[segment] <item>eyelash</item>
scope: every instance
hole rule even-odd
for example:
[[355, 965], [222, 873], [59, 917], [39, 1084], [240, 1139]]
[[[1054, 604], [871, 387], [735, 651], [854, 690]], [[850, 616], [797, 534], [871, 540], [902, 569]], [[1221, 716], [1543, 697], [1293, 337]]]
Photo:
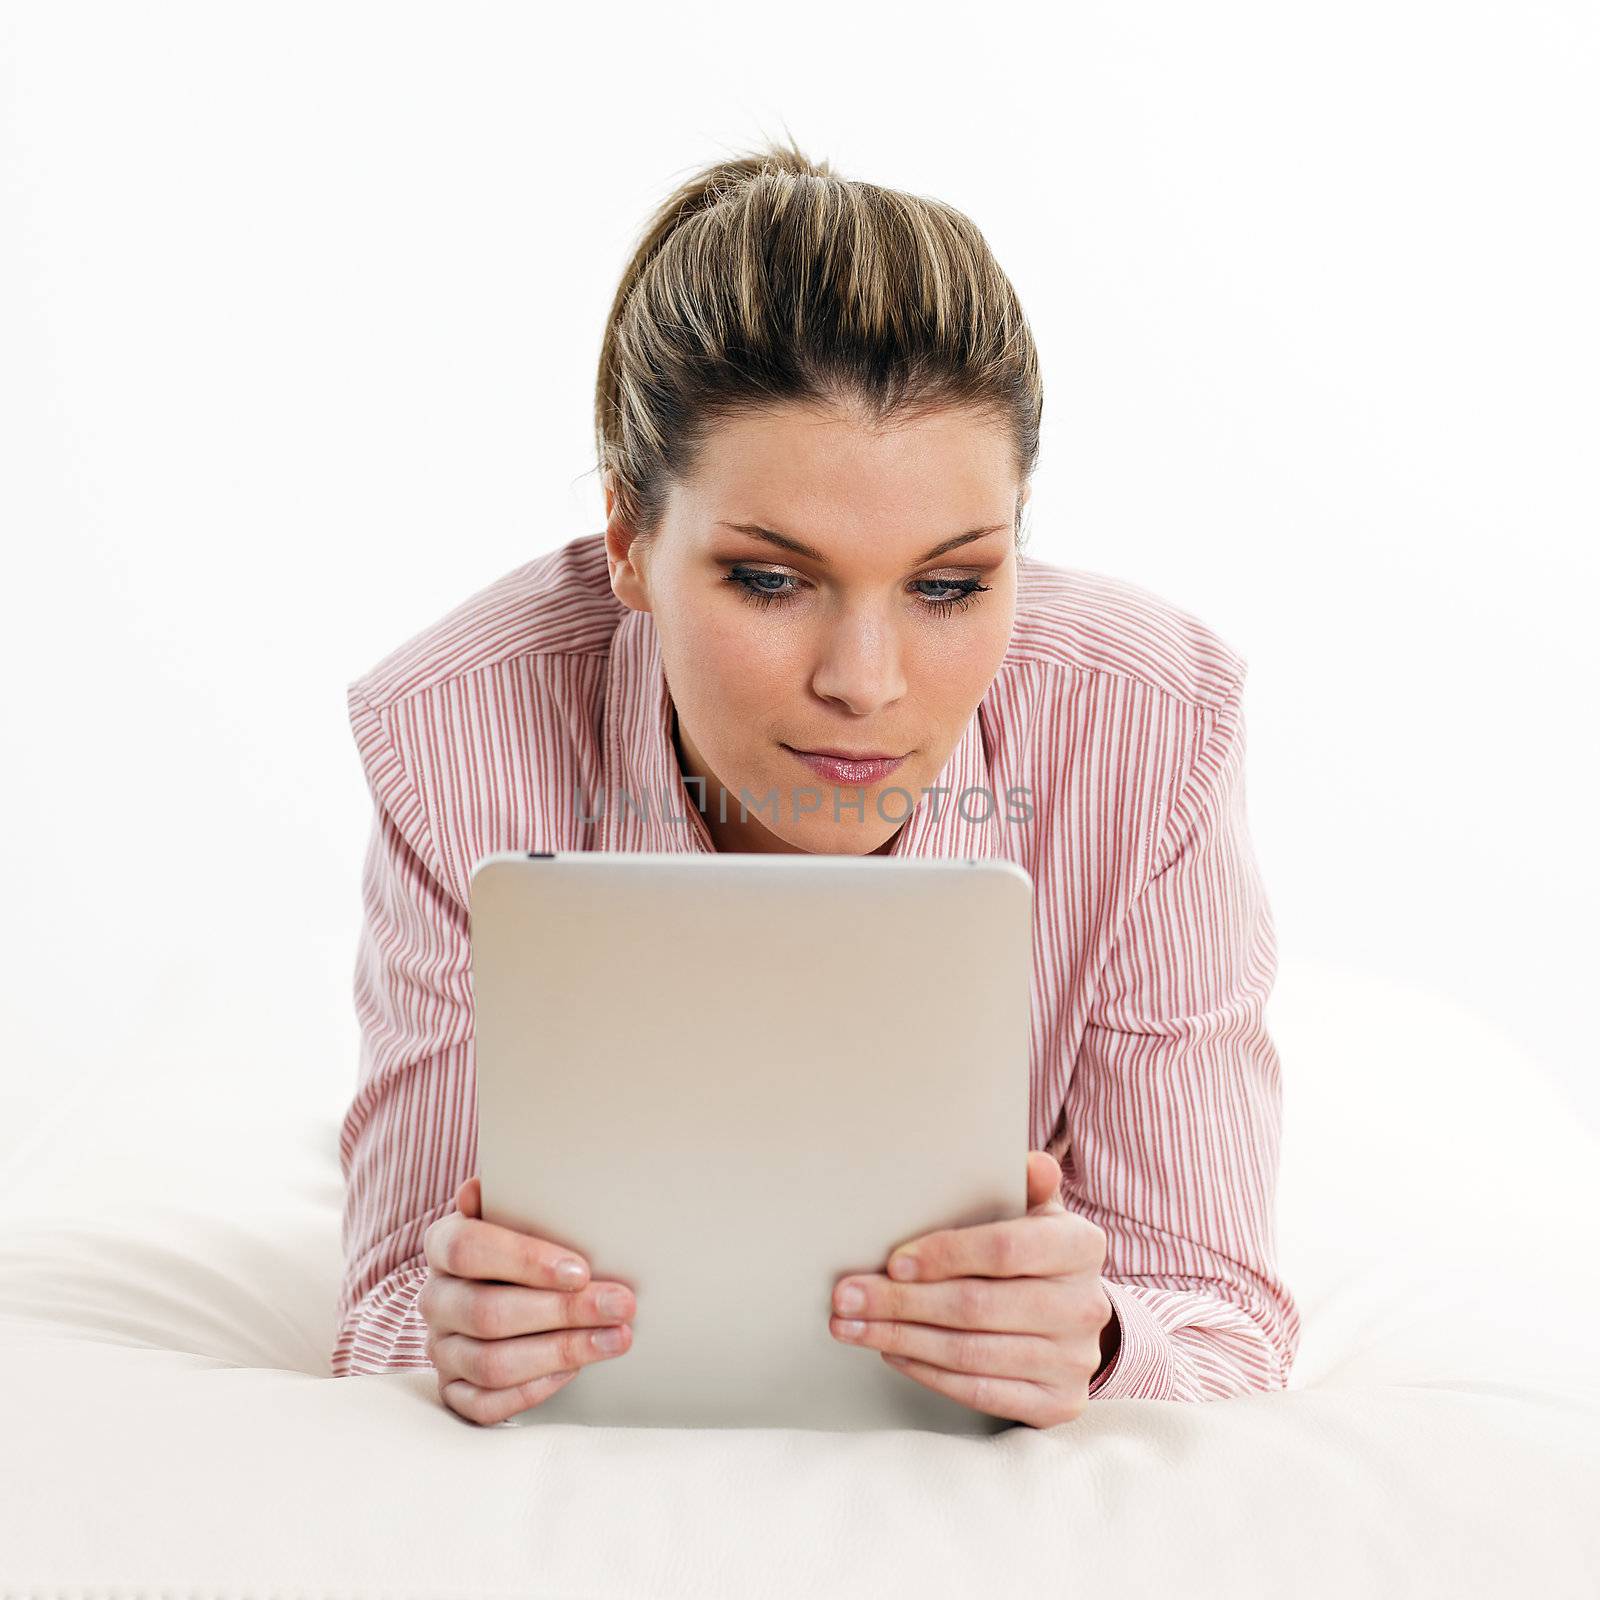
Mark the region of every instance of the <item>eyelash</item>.
[[[760, 607], [786, 603], [796, 598], [794, 590], [780, 591], [758, 589], [745, 580], [754, 577], [778, 578], [793, 582], [789, 575], [736, 566], [727, 573], [726, 577], [746, 600]], [[988, 592], [988, 587], [975, 579], [965, 580], [917, 580], [932, 586], [944, 589], [957, 589], [962, 592], [954, 599], [922, 602], [926, 609], [935, 615], [946, 616], [965, 609], [976, 603], [979, 595]]]

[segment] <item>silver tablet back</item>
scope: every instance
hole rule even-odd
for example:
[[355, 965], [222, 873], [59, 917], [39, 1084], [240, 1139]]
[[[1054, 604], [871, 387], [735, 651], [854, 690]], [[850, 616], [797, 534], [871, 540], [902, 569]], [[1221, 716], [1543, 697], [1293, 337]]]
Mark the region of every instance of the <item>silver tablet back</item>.
[[595, 1277], [625, 1281], [637, 1295], [631, 1349], [595, 1362], [516, 1422], [696, 1427], [913, 1428], [989, 1434], [1011, 1425], [931, 1390], [829, 1333], [833, 1284], [846, 1272], [881, 1273], [894, 1246], [932, 1230], [1019, 1217], [1026, 1210], [1033, 881], [1021, 866], [997, 860], [799, 855], [562, 852], [488, 855], [476, 865], [470, 900], [482, 1215], [581, 1252]]

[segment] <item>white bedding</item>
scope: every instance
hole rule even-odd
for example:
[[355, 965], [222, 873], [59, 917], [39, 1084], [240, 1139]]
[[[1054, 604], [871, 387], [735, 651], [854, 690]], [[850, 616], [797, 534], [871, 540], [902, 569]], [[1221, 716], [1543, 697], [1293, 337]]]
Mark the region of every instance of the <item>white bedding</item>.
[[1284, 1059], [1286, 1127], [1279, 1215], [1283, 1266], [1303, 1310], [1301, 1354], [1288, 1392], [1199, 1404], [1104, 1400], [1070, 1424], [979, 1439], [912, 1433], [474, 1427], [443, 1409], [431, 1373], [336, 1379], [327, 1376], [339, 1266], [335, 1120], [354, 1067], [339, 1063], [324, 1104], [284, 1108], [260, 1069], [229, 1074], [221, 1096], [218, 1062], [127, 1061], [13, 1136], [0, 1193], [0, 1406], [8, 1480], [0, 1505], [0, 1597], [188, 1597], [943, 1595], [1223, 1596], [1600, 1595], [1600, 1152], [1541, 1072], [1509, 1042], [1443, 1002], [1337, 972], [1284, 965], [1270, 1017]]

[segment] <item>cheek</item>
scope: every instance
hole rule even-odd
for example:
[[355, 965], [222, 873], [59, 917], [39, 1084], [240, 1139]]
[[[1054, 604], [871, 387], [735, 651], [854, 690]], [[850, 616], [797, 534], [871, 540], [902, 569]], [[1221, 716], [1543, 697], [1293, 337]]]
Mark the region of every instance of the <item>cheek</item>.
[[800, 670], [800, 653], [781, 629], [761, 627], [734, 616], [700, 614], [690, 622], [679, 656], [677, 679], [683, 684], [685, 695], [708, 714], [725, 713], [729, 726], [742, 727], [757, 710], [769, 710], [787, 699]]
[[968, 687], [974, 698], [981, 698], [998, 673], [1012, 641], [1015, 619], [1015, 589], [1007, 583], [989, 597], [993, 602], [992, 608], [974, 626], [964, 658], [968, 673]]
[[[815, 645], [806, 628], [796, 621], [773, 620], [754, 608], [705, 606], [674, 616], [672, 668], [681, 703], [705, 729], [717, 725], [745, 730], [770, 726], [772, 715], [802, 692], [815, 658]], [[960, 619], [917, 620], [904, 629], [899, 639], [907, 692], [926, 716], [966, 716], [989, 688], [1010, 642], [1010, 611], [1001, 607], [991, 618], [965, 625]]]
[[932, 628], [924, 630], [920, 647], [908, 653], [906, 664], [908, 683], [919, 698], [932, 705], [969, 710], [989, 690], [1010, 642], [1010, 625], [962, 628], [957, 624], [948, 624], [949, 633], [941, 633]]

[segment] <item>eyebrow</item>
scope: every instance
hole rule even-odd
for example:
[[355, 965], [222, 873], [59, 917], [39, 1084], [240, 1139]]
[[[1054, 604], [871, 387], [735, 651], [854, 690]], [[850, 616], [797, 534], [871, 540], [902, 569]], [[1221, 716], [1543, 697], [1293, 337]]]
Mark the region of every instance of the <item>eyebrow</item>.
[[[759, 525], [721, 521], [717, 525], [761, 539], [787, 551], [803, 556], [823, 566], [831, 565], [826, 556], [807, 544]], [[925, 554], [917, 564], [931, 560], [953, 549], [997, 531], [1004, 531], [1010, 524], [998, 524], [955, 535], [938, 544]]]

